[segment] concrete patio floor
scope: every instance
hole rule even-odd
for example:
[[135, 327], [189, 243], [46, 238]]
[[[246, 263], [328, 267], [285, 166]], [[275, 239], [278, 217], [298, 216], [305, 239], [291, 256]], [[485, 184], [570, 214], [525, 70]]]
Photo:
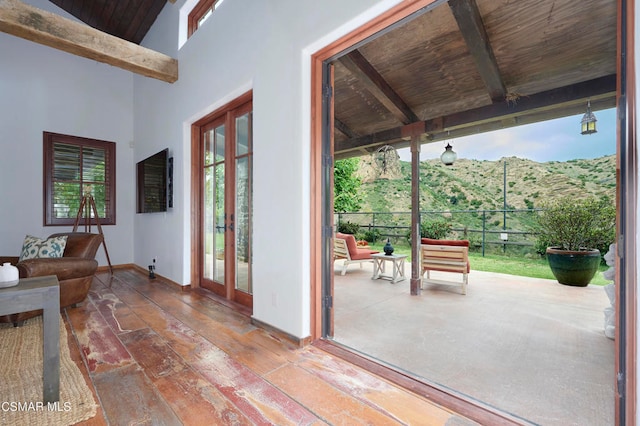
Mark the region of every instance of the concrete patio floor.
[[[335, 261], [334, 313], [335, 341], [437, 384], [537, 424], [546, 425], [608, 425], [614, 423], [614, 342], [604, 336], [604, 308], [610, 303], [602, 287], [590, 285], [582, 288], [561, 285], [554, 281], [475, 271], [471, 271], [466, 295], [461, 295], [459, 286], [428, 285], [419, 296], [410, 296], [411, 264], [406, 264], [406, 280], [393, 284], [384, 279], [372, 280], [373, 266], [366, 263], [361, 270], [357, 265], [350, 265], [345, 276], [340, 276], [341, 262]], [[461, 278], [442, 273], [439, 277]]]

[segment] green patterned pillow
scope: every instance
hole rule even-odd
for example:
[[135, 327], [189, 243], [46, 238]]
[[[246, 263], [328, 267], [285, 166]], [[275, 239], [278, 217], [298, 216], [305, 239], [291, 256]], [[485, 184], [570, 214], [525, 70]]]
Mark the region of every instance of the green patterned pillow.
[[19, 261], [35, 258], [57, 258], [62, 257], [66, 246], [67, 236], [62, 236], [54, 237], [44, 240], [27, 234], [24, 241]]

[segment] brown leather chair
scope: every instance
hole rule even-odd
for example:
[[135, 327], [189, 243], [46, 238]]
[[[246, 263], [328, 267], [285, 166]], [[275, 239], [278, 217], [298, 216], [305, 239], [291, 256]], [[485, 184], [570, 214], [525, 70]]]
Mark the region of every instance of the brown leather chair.
[[[63, 256], [59, 258], [38, 258], [19, 261], [19, 257], [0, 257], [0, 264], [8, 262], [18, 267], [20, 278], [25, 278], [52, 275], [56, 275], [60, 285], [60, 309], [75, 305], [85, 300], [89, 291], [98, 263], [94, 258], [103, 238], [101, 234], [79, 232], [56, 233], [49, 237], [68, 236]], [[0, 322], [20, 324], [25, 320], [41, 314], [43, 310], [36, 310], [22, 313], [0, 316]]]

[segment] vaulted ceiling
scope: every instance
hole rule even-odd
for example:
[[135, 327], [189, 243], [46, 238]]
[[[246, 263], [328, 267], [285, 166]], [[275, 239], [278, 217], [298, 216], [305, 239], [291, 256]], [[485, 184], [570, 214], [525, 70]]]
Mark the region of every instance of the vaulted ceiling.
[[94, 28], [122, 39], [139, 44], [146, 34], [167, 2], [167, 0], [94, 0], [90, 1], [80, 0], [51, 0], [49, 1]]

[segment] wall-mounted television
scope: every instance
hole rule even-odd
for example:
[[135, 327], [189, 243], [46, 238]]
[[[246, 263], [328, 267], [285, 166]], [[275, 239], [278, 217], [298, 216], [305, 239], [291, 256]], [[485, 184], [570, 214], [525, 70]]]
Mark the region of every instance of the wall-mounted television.
[[169, 152], [167, 148], [137, 163], [137, 213], [144, 213], [163, 212], [167, 211], [168, 204], [168, 182], [170, 178], [168, 176]]

